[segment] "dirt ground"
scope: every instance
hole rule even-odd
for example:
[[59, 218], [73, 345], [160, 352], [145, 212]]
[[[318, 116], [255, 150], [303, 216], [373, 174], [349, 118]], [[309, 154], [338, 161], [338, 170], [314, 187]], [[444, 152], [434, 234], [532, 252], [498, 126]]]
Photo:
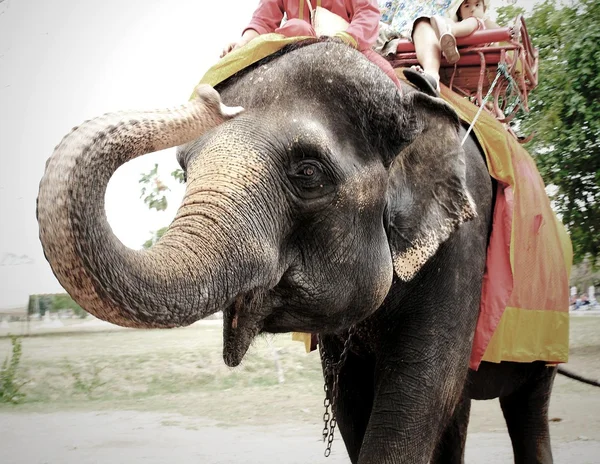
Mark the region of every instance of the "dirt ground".
[[[222, 364], [216, 344], [220, 338], [220, 329], [204, 326], [178, 331], [158, 332], [124, 331], [79, 335], [67, 334], [23, 339], [25, 377], [33, 379], [27, 387], [29, 403], [0, 407], [0, 462], [8, 464], [200, 463], [219, 464], [316, 463], [349, 464], [341, 438], [337, 434], [330, 458], [323, 457], [324, 446], [321, 440], [321, 387], [316, 366], [287, 339], [276, 341], [286, 368], [286, 384], [265, 384], [264, 373], [273, 374], [267, 345], [256, 345], [241, 373], [226, 370], [217, 377], [218, 384], [205, 383], [202, 391], [191, 383], [189, 390], [175, 388], [208, 370], [215, 373]], [[569, 464], [600, 464], [600, 390], [560, 376], [555, 383], [550, 412], [550, 425], [555, 462]], [[467, 464], [496, 464], [512, 462], [511, 446], [497, 400], [473, 403], [466, 455]], [[571, 320], [571, 358], [567, 368], [592, 378], [600, 379], [600, 317]], [[114, 373], [108, 367], [100, 373], [99, 381], [121, 376], [120, 383], [112, 380], [86, 395], [73, 389], [71, 376], [75, 370], [95, 366], [101, 359], [120, 368]], [[0, 359], [4, 359], [10, 341], [0, 339]], [[154, 384], [157, 390], [139, 393], [140, 384]], [[198, 353], [210, 348], [215, 357], [199, 358]], [[317, 379], [300, 383], [292, 377], [297, 370], [302, 380]], [[253, 375], [258, 376], [254, 385], [246, 380]], [[122, 397], [125, 386], [133, 391]], [[63, 398], [56, 395], [63, 388]]]
[[[0, 415], [0, 435], [2, 443], [2, 461], [7, 464], [64, 464], [133, 463], [156, 464], [172, 463], [253, 464], [279, 463], [296, 464], [316, 463], [345, 464], [350, 463], [339, 436], [334, 442], [332, 455], [328, 458], [323, 457], [324, 444], [319, 440], [319, 423], [312, 426], [304, 424], [282, 424], [278, 426], [244, 427], [222, 427], [203, 419], [176, 414], [163, 414], [131, 411], [91, 412], [24, 413]], [[496, 464], [513, 462], [509, 438], [503, 428], [496, 431], [470, 433], [467, 442], [466, 463]], [[595, 427], [596, 438], [581, 436], [572, 440], [553, 439], [553, 450], [556, 463], [575, 464], [596, 464], [600, 462], [600, 444]], [[596, 404], [594, 413], [597, 417], [599, 410]]]

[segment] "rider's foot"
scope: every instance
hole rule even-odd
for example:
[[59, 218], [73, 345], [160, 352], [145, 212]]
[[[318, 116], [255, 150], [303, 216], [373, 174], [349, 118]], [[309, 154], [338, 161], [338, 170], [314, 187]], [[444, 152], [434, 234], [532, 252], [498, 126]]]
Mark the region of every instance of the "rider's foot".
[[440, 47], [443, 55], [450, 64], [454, 64], [461, 58], [458, 50], [455, 36], [452, 34], [451, 29], [447, 21], [442, 16], [432, 16], [430, 19], [430, 23], [439, 40]]

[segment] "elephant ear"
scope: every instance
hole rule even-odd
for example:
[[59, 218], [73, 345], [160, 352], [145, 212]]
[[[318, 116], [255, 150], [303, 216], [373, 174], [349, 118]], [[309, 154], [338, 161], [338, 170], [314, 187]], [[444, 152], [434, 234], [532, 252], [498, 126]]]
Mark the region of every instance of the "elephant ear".
[[441, 99], [414, 92], [405, 97], [403, 107], [409, 116], [406, 120], [411, 122], [412, 142], [403, 149], [390, 165], [387, 195], [387, 229], [395, 274], [403, 281], [410, 281], [422, 267], [437, 251], [439, 247], [461, 223], [476, 217], [475, 205], [466, 185], [465, 155], [459, 136], [460, 122], [454, 110]]

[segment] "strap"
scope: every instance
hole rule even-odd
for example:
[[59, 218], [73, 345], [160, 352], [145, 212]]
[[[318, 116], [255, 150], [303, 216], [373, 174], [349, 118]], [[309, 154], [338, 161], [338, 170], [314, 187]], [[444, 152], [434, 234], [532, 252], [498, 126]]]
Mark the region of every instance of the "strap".
[[314, 8], [313, 9], [311, 0], [306, 0], [306, 2], [308, 6], [310, 12], [310, 16], [311, 18], [312, 19]]
[[478, 111], [473, 119], [471, 124], [468, 129], [461, 143], [461, 147], [465, 143], [476, 122], [488, 100], [492, 92], [500, 77], [504, 77], [508, 81], [510, 86], [512, 78], [508, 72], [506, 65], [502, 63], [498, 65], [497, 72], [496, 76], [480, 106]]
[[310, 14], [310, 23], [314, 28], [315, 24], [315, 15], [316, 9], [313, 8], [311, 0], [306, 0], [306, 2], [308, 6]]

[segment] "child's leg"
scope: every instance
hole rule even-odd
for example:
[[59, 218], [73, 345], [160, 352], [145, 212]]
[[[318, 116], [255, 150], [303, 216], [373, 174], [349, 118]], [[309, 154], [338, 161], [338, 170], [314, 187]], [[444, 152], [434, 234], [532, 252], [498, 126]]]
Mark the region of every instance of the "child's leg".
[[441, 58], [441, 50], [438, 37], [430, 21], [425, 19], [416, 20], [413, 28], [412, 37], [418, 62], [425, 73], [433, 77], [439, 83], [439, 74]]
[[[435, 15], [430, 18], [431, 27], [439, 41], [439, 46], [443, 55], [445, 56], [447, 61], [451, 64], [455, 63], [461, 58], [457, 46], [456, 39], [451, 30], [452, 21], [450, 21], [443, 17]], [[417, 49], [417, 57], [419, 57]]]
[[456, 37], [465, 37], [471, 34], [477, 30], [481, 28], [480, 20], [474, 17], [471, 17], [456, 23], [452, 22], [450, 26], [451, 33]]
[[303, 20], [295, 18], [289, 20], [283, 25], [275, 30], [274, 32], [284, 35], [288, 37], [308, 36], [315, 37], [316, 35], [315, 31], [311, 24]]

